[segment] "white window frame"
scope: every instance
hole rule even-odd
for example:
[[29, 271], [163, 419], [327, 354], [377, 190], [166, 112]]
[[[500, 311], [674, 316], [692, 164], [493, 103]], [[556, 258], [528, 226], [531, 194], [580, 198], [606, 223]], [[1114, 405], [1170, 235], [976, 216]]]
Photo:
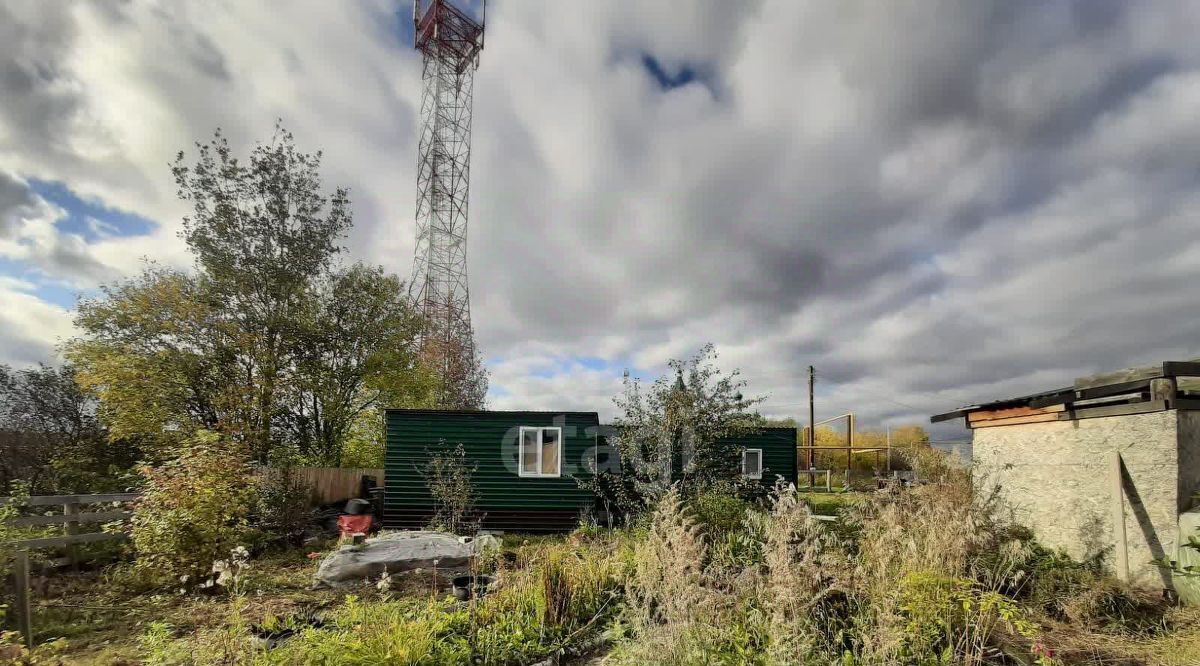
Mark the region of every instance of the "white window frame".
[[[761, 480], [764, 466], [763, 451], [761, 448], [748, 448], [743, 450], [742, 455], [742, 473], [745, 478], [757, 480]], [[758, 469], [756, 473], [750, 473], [747, 469], [747, 456], [750, 451], [757, 452], [758, 456]]]
[[[520, 426], [518, 436], [518, 476], [526, 478], [561, 478], [561, 473], [564, 451], [563, 428], [556, 426], [547, 427], [533, 426]], [[558, 436], [557, 441], [558, 445], [557, 468], [553, 474], [542, 473], [542, 454], [544, 443], [544, 435], [545, 431], [557, 431]], [[537, 462], [537, 472], [527, 472], [524, 465], [525, 455], [525, 435], [527, 431], [538, 431]]]

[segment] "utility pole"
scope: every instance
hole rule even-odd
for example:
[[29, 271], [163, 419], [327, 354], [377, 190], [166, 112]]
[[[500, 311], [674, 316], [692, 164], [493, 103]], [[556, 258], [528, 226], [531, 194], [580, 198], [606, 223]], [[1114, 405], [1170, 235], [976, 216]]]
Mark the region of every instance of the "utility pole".
[[[809, 428], [807, 466], [811, 471], [813, 467], [815, 452], [815, 421], [814, 398], [815, 376], [815, 368], [810, 365], [808, 369], [809, 371]], [[810, 471], [810, 487], [812, 486], [814, 481]]]
[[889, 472], [891, 471], [891, 448], [890, 425], [886, 427], [886, 471]]

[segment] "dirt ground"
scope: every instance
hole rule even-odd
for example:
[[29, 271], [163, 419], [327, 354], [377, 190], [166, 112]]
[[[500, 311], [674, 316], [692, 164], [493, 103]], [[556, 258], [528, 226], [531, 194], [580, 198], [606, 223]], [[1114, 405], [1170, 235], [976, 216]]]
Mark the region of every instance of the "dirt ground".
[[[66, 664], [119, 665], [142, 663], [140, 639], [154, 622], [165, 624], [176, 637], [223, 625], [228, 616], [229, 600], [222, 590], [209, 596], [180, 590], [140, 590], [130, 571], [121, 567], [81, 572], [60, 572], [46, 578], [34, 596], [34, 625], [40, 653]], [[305, 550], [295, 550], [254, 559], [242, 585], [245, 592], [244, 615], [250, 624], [260, 624], [272, 617], [279, 618], [314, 616], [341, 603], [349, 593], [369, 601], [380, 594], [369, 584], [337, 589], [311, 589], [317, 562], [309, 558]], [[452, 570], [423, 570], [393, 576], [391, 591], [392, 596], [444, 595], [450, 590], [450, 579], [459, 572]]]

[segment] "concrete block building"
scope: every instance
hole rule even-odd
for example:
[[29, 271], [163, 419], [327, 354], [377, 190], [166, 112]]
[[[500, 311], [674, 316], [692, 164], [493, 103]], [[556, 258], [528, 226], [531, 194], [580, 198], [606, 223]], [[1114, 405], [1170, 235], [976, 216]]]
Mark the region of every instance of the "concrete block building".
[[1179, 545], [1188, 537], [1180, 531], [1180, 516], [1193, 507], [1194, 495], [1200, 491], [1200, 391], [1193, 391], [1192, 378], [1200, 377], [1200, 362], [1168, 362], [1077, 379], [1072, 386], [1036, 394], [965, 407], [932, 417], [933, 422], [962, 418], [973, 433], [973, 461], [979, 485], [996, 486], [1019, 522], [1031, 528], [1043, 545], [1064, 550], [1077, 559], [1102, 552], [1117, 575], [1145, 587], [1175, 588], [1170, 572], [1151, 563], [1154, 559], [1180, 559]]

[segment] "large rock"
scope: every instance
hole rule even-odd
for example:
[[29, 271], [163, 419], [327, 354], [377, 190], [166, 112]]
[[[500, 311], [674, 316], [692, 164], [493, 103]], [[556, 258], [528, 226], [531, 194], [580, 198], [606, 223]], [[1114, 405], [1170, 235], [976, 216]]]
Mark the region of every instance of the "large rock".
[[378, 578], [385, 572], [393, 573], [419, 569], [428, 569], [436, 567], [440, 569], [467, 567], [480, 544], [473, 539], [439, 532], [410, 531], [384, 533], [359, 545], [345, 545], [329, 555], [321, 562], [316, 577], [316, 586], [340, 586]]

